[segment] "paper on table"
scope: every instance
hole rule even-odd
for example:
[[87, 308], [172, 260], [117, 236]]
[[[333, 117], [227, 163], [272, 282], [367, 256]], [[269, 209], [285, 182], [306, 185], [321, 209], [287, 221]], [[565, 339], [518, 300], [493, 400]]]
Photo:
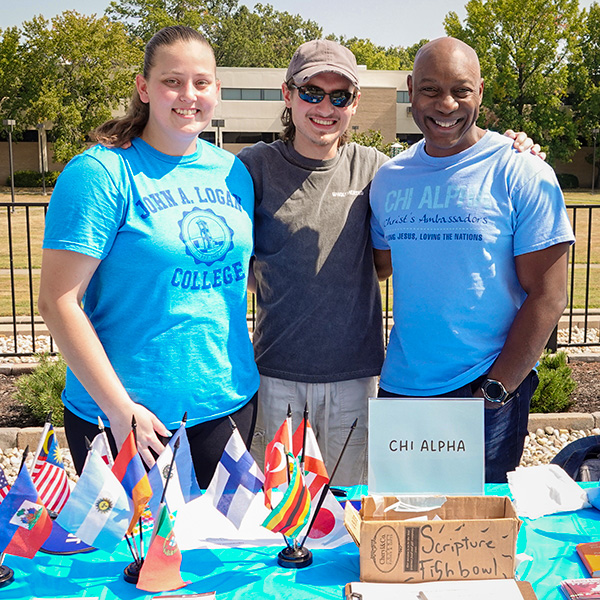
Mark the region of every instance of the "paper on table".
[[351, 591], [362, 595], [362, 600], [417, 600], [424, 597], [418, 594], [423, 593], [427, 600], [480, 600], [484, 598], [488, 600], [524, 600], [515, 580], [511, 579], [489, 580], [449, 581], [417, 583], [391, 584], [358, 582], [351, 583]]
[[559, 465], [550, 464], [527, 467], [518, 467], [515, 471], [508, 473], [508, 482], [513, 499], [518, 516], [534, 519], [546, 515], [585, 508], [590, 506], [586, 493]]
[[[281, 534], [274, 533], [261, 526], [270, 511], [264, 505], [264, 494], [260, 491], [252, 501], [239, 529], [215, 508], [209, 498], [204, 495], [188, 503], [178, 511], [175, 523], [175, 535], [179, 548], [183, 550], [206, 548], [228, 548], [282, 546], [284, 542]], [[345, 544], [354, 543], [342, 524], [343, 532], [333, 532], [318, 539], [307, 539], [306, 546], [311, 549], [326, 548], [335, 548]], [[343, 518], [343, 509], [338, 507], [339, 511]], [[304, 538], [303, 534], [299, 538], [300, 542]]]

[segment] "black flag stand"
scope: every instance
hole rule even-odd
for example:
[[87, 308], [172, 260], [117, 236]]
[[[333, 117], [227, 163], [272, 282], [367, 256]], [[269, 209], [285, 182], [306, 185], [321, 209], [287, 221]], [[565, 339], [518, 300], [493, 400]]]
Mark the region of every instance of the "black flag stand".
[[[126, 532], [125, 537], [134, 561], [125, 567], [124, 571], [124, 579], [129, 583], [137, 583], [140, 570], [143, 564], [144, 558], [137, 549], [133, 535], [129, 536]], [[136, 423], [135, 416], [132, 416], [132, 420], [131, 425], [137, 447]], [[141, 522], [140, 524], [140, 537], [141, 535]]]
[[0, 587], [10, 584], [14, 579], [14, 571], [10, 568], [2, 564], [6, 553], [0, 553]]
[[[313, 559], [312, 552], [303, 546], [298, 546], [296, 538], [294, 540], [293, 545], [289, 545], [288, 539], [284, 537], [288, 545], [278, 553], [277, 563], [281, 566], [287, 568], [295, 568], [297, 569], [306, 567], [312, 564]], [[303, 473], [304, 468], [306, 435], [308, 419], [308, 407], [305, 403], [303, 418], [303, 432], [301, 456], [299, 463], [299, 467]], [[289, 479], [289, 467], [288, 469], [288, 481]], [[288, 411], [291, 411], [288, 404]]]
[[296, 569], [307, 567], [312, 564], [313, 559], [312, 552], [303, 546], [298, 546], [295, 539], [293, 546], [287, 546], [278, 553], [277, 563], [281, 566], [287, 568], [298, 568]]

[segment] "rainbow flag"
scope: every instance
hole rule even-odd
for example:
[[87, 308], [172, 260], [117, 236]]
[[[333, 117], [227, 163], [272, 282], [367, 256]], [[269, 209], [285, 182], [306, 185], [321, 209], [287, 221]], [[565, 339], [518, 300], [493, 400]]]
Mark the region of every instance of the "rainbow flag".
[[292, 454], [288, 452], [289, 463], [290, 467], [290, 482], [286, 491], [282, 499], [269, 514], [263, 523], [262, 526], [274, 532], [279, 532], [289, 537], [295, 537], [308, 521], [310, 510], [310, 495], [304, 481], [302, 474], [298, 465]]

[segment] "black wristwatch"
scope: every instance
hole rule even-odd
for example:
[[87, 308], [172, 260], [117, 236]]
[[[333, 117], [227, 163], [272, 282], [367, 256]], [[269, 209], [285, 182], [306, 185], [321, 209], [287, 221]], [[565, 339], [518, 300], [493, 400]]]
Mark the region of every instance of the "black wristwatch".
[[491, 402], [501, 404], [505, 402], [510, 396], [503, 384], [499, 381], [491, 379], [485, 379], [481, 386], [484, 398]]

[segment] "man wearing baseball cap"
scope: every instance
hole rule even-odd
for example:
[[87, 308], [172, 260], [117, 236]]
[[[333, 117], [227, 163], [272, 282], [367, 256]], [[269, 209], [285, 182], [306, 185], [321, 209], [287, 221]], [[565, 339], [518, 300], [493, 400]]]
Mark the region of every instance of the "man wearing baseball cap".
[[[346, 142], [349, 125], [361, 97], [356, 59], [350, 50], [330, 40], [313, 40], [300, 45], [291, 60], [282, 88], [285, 104], [281, 139], [270, 144], [261, 142], [243, 149], [238, 155], [250, 172], [255, 186], [255, 244], [254, 273], [256, 281], [257, 321], [254, 336], [255, 355], [261, 378], [258, 400], [258, 421], [252, 450], [261, 465], [266, 444], [271, 441], [286, 416], [288, 403], [292, 408], [294, 424], [300, 425], [305, 405], [329, 473], [333, 469], [354, 419], [359, 421], [336, 473], [335, 485], [351, 485], [366, 481], [367, 399], [376, 395], [377, 380], [383, 361], [382, 311], [376, 266], [386, 262], [386, 252], [372, 250], [369, 229], [369, 188], [376, 171], [389, 157], [372, 148]], [[526, 136], [521, 136], [514, 144], [519, 145]], [[523, 149], [532, 145], [528, 139]]]
[[302, 44], [293, 56], [282, 87], [285, 104], [282, 139], [271, 144], [259, 143], [237, 154], [250, 170], [255, 185], [255, 250], [254, 273], [256, 278], [257, 322], [254, 337], [255, 356], [261, 376], [258, 422], [254, 448], [257, 459], [263, 458], [265, 445], [271, 441], [286, 415], [288, 403], [292, 406], [294, 424], [299, 424], [307, 402], [310, 420], [329, 471], [333, 468], [355, 418], [359, 421], [336, 473], [335, 484], [350, 485], [364, 481], [366, 473], [367, 397], [376, 395], [376, 378], [383, 362], [382, 309], [369, 232], [369, 185], [377, 170], [389, 158], [373, 148], [345, 142], [350, 120], [356, 111], [360, 93], [356, 59], [350, 50], [330, 40], [315, 40]]

